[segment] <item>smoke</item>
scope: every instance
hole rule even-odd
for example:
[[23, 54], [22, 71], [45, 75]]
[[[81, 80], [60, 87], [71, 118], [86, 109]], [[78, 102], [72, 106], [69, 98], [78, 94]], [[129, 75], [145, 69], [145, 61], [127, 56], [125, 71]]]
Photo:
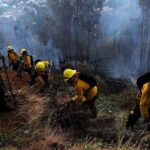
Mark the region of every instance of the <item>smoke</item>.
[[111, 61], [112, 61], [109, 65], [109, 69], [112, 73], [113, 76], [120, 77], [132, 76], [133, 74], [137, 74], [139, 67], [140, 62], [139, 58], [140, 52], [139, 46], [140, 38], [140, 26], [142, 19], [142, 10], [139, 4], [139, 0], [106, 0], [103, 5], [102, 14], [100, 19], [101, 31], [103, 35], [103, 40], [108, 47], [113, 48], [113, 53], [114, 55]]
[[102, 11], [101, 21], [102, 23], [102, 32], [108, 37], [113, 37], [115, 36], [119, 38], [120, 35], [128, 29], [131, 29], [132, 32], [136, 32], [137, 28], [137, 23], [141, 21], [142, 13], [141, 9], [139, 5], [139, 1], [137, 0], [108, 0], [106, 1], [105, 2]]
[[[140, 26], [142, 18], [142, 11], [138, 0], [104, 0], [101, 16], [99, 18], [99, 13], [101, 9], [101, 5], [98, 1], [88, 0], [90, 1], [83, 0], [81, 4], [82, 6], [80, 10], [76, 9], [77, 5], [76, 0], [67, 0], [69, 1], [59, 0], [58, 1], [50, 0], [0, 0], [0, 44], [3, 49], [3, 51], [6, 55], [6, 48], [8, 44], [12, 44], [16, 49], [19, 52], [21, 48], [25, 48], [33, 55], [34, 59], [42, 59], [46, 60], [52, 59], [54, 62], [57, 68], [59, 68], [59, 61], [63, 56], [59, 48], [61, 49], [65, 57], [70, 57], [71, 54], [79, 59], [81, 58], [78, 56], [80, 49], [76, 49], [76, 43], [82, 42], [81, 43], [85, 44], [85, 58], [87, 49], [88, 49], [90, 55], [90, 59], [96, 60], [100, 57], [112, 57], [107, 66], [109, 70], [113, 75], [118, 76], [133, 74], [137, 72], [140, 63], [139, 59], [140, 51], [139, 47], [140, 33]], [[94, 5], [89, 10], [86, 4], [91, 2]], [[98, 35], [102, 35], [99, 40]], [[77, 38], [79, 42], [74, 42]], [[96, 28], [100, 25], [100, 29]], [[95, 52], [92, 51], [96, 48]], [[95, 20], [93, 14], [94, 12]]]
[[21, 48], [25, 48], [27, 49], [29, 53], [33, 55], [34, 59], [39, 59], [48, 60], [52, 59], [54, 63], [56, 68], [59, 68], [59, 60], [62, 55], [59, 50], [55, 45], [52, 38], [50, 32], [55, 29], [51, 26], [52, 21], [54, 21], [53, 13], [49, 6], [47, 4], [47, 0], [0, 0], [0, 45], [2, 48], [4, 54], [6, 55], [6, 48], [10, 43], [19, 53]]

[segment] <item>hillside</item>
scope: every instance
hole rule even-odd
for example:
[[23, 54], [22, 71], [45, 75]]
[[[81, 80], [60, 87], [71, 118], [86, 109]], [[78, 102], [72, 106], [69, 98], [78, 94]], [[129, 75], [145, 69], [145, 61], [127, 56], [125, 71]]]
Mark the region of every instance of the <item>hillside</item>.
[[[88, 110], [85, 112], [86, 108], [81, 108], [79, 103], [79, 111], [75, 113], [72, 113], [69, 107], [65, 108], [62, 115], [60, 117], [56, 115], [58, 110], [64, 103], [70, 99], [70, 96], [74, 94], [73, 89], [67, 86], [64, 82], [60, 73], [51, 75], [49, 88], [41, 91], [39, 82], [34, 87], [29, 87], [27, 83], [27, 79], [28, 79], [26, 74], [23, 75], [23, 78], [17, 78], [15, 73], [10, 71], [9, 74], [10, 80], [13, 86], [13, 90], [16, 95], [17, 106], [15, 111], [4, 113], [0, 113], [0, 147], [5, 150], [23, 149], [24, 150], [49, 150], [47, 149], [61, 150], [66, 149], [77, 150], [81, 149], [82, 150], [87, 149], [91, 150], [106, 149], [128, 149], [130, 145], [130, 149], [135, 149], [139, 146], [145, 147], [149, 146], [148, 142], [149, 136], [149, 131], [143, 131], [144, 127], [137, 127], [137, 130], [131, 131], [127, 131], [125, 128], [125, 122], [127, 115], [129, 104], [130, 103], [126, 102], [130, 98], [132, 98], [131, 101], [134, 100], [135, 91], [133, 88], [130, 92], [128, 87], [127, 87], [115, 95], [109, 92], [109, 97], [107, 93], [107, 89], [106, 84], [103, 90], [104, 94], [100, 93], [97, 100], [97, 104], [98, 116], [96, 120], [89, 119], [88, 114]], [[6, 76], [2, 73], [3, 79]]]

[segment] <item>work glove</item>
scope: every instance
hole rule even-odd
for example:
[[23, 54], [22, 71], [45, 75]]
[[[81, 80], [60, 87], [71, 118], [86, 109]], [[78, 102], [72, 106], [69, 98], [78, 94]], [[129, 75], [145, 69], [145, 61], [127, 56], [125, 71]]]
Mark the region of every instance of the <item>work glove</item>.
[[82, 101], [83, 103], [87, 101], [86, 97], [83, 96]]
[[74, 98], [73, 96], [71, 100], [74, 102], [76, 101], [77, 96], [74, 96]]

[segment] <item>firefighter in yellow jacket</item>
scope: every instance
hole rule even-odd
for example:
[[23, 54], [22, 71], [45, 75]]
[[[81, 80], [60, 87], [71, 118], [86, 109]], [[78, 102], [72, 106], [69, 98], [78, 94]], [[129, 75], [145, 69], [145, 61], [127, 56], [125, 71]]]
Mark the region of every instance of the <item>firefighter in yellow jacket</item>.
[[73, 98], [72, 96], [72, 101], [75, 102], [80, 102], [88, 106], [92, 114], [91, 113], [91, 118], [93, 118], [93, 119], [97, 117], [97, 113], [95, 105], [95, 102], [97, 94], [97, 84], [95, 79], [91, 76], [86, 75], [78, 72], [75, 70], [71, 69], [67, 69], [65, 70], [64, 70], [63, 74], [65, 81], [66, 81], [75, 88], [76, 92], [76, 94]]
[[144, 120], [144, 122], [146, 122], [150, 121], [149, 118], [150, 120], [150, 82], [148, 82], [144, 84], [141, 90], [140, 92], [139, 90], [139, 94], [141, 98], [140, 99], [140, 109], [141, 115]]
[[48, 77], [52, 64], [52, 60], [51, 62], [47, 61], [43, 61], [39, 60], [37, 61], [35, 61], [34, 73], [33, 74], [31, 78], [30, 85], [32, 85], [36, 83], [36, 79], [38, 76], [41, 77], [44, 82], [45, 85], [43, 86], [46, 87], [48, 86]]
[[28, 53], [26, 49], [24, 48], [21, 49], [22, 58], [21, 58], [23, 62], [23, 67], [24, 71], [25, 71], [31, 76], [32, 75], [32, 71], [33, 63], [32, 56], [28, 55]]
[[150, 122], [150, 73], [147, 73], [141, 76], [137, 79], [137, 85], [139, 89], [139, 91], [137, 95], [137, 99], [139, 99], [139, 102], [137, 102], [134, 108], [135, 109], [131, 111], [129, 115], [127, 124], [127, 128], [130, 127], [132, 127], [137, 121], [140, 117], [142, 117], [143, 123], [147, 123]]
[[10, 45], [7, 47], [8, 54], [7, 55], [9, 63], [10, 64], [8, 65], [13, 67], [13, 70], [17, 71], [17, 70], [19, 66], [19, 54], [13, 50], [15, 49]]

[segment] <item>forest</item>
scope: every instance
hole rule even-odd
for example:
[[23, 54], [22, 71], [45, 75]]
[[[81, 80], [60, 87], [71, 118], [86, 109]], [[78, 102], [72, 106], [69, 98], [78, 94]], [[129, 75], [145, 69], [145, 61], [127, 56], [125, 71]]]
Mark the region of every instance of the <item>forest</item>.
[[[150, 124], [143, 124], [141, 103], [144, 86], [149, 83], [149, 77], [142, 87], [139, 91], [138, 78], [150, 71], [150, 0], [0, 0], [0, 149], [7, 150], [142, 150], [146, 150], [150, 149], [149, 138]], [[97, 115], [97, 119], [89, 119], [90, 112], [87, 107], [83, 107], [81, 103], [77, 102], [77, 112], [73, 113], [74, 105], [72, 104], [77, 91], [69, 82], [75, 74], [79, 78], [78, 74], [82, 73], [94, 77], [96, 81], [97, 93], [95, 104]], [[129, 129], [126, 128], [130, 113], [137, 105], [140, 112], [139, 119], [134, 127]], [[13, 64], [8, 56], [9, 50], [14, 50], [18, 55], [19, 67], [15, 70]], [[36, 69], [39, 61], [45, 61], [49, 62], [48, 68], [45, 64], [46, 80]], [[23, 49], [28, 56], [32, 56], [33, 62], [31, 72], [25, 68], [26, 63], [23, 54]], [[10, 106], [13, 110], [6, 112], [1, 111], [5, 108], [2, 104]], [[71, 77], [65, 76], [65, 72], [68, 68], [71, 69], [70, 73], [74, 73]], [[137, 93], [141, 92], [140, 99]], [[23, 76], [18, 76], [19, 71]], [[64, 81], [64, 78], [68, 80], [68, 83]], [[88, 81], [90, 86], [92, 81]]]

